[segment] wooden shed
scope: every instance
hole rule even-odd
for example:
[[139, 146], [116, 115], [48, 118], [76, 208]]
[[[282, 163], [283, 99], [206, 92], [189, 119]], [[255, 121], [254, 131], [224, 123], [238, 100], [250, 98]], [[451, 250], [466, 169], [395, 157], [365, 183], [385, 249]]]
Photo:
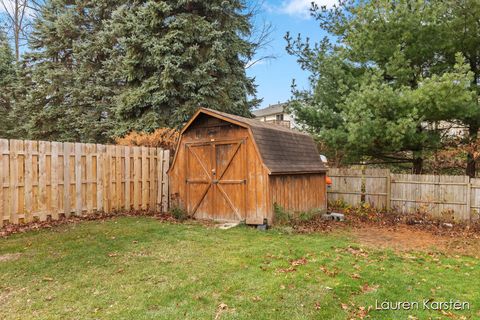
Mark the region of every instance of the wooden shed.
[[326, 210], [326, 168], [320, 158], [313, 140], [309, 135], [287, 128], [209, 109], [200, 108], [181, 131], [181, 135], [169, 174], [172, 205], [181, 207], [197, 219], [212, 219], [222, 221], [244, 221], [248, 224], [263, 224], [266, 218], [269, 225], [273, 223], [275, 203], [290, 211], [298, 212], [315, 209]]

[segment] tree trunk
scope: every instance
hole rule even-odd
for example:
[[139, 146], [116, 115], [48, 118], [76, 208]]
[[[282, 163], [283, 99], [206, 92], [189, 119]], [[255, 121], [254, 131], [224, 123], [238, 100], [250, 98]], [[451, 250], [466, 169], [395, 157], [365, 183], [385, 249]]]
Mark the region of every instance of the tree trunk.
[[413, 165], [412, 172], [414, 174], [421, 174], [423, 169], [423, 158], [419, 157], [414, 157], [413, 161]]
[[[466, 170], [465, 174], [472, 178], [476, 177], [476, 161], [475, 157], [473, 153], [473, 149], [468, 149], [470, 150], [467, 154], [467, 163]], [[470, 143], [476, 143], [478, 134], [479, 126], [476, 124], [469, 126], [469, 139]]]

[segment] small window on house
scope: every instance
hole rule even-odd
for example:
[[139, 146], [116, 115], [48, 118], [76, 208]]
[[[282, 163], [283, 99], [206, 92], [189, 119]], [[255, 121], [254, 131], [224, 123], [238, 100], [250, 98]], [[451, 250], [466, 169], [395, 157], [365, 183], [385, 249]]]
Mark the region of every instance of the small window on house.
[[282, 114], [277, 114], [276, 116], [276, 120], [279, 121], [283, 121], [284, 119], [284, 115]]

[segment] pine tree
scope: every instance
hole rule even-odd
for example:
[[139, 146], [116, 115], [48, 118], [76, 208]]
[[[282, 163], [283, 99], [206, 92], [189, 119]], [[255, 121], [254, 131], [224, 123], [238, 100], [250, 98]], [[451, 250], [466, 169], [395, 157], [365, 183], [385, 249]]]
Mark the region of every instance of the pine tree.
[[253, 96], [255, 92], [254, 80], [247, 77], [245, 71], [245, 63], [253, 54], [254, 46], [244, 38], [251, 33], [250, 15], [242, 13], [245, 8], [244, 1], [230, 0], [202, 1], [198, 0], [180, 1], [160, 1], [146, 0], [123, 6], [115, 13], [112, 28], [120, 40], [119, 45], [122, 51], [115, 65], [119, 66], [126, 84], [125, 89], [119, 97], [115, 111], [117, 127], [114, 134], [120, 135], [131, 130], [151, 131], [156, 128], [164, 126], [178, 126], [188, 119], [198, 107], [206, 107], [246, 116], [250, 115], [249, 109], [253, 102], [246, 99], [248, 95]]
[[30, 44], [33, 51], [25, 56], [26, 66], [24, 70], [23, 86], [27, 88], [24, 100], [19, 102], [18, 113], [28, 113], [32, 115], [23, 128], [29, 138], [63, 141], [105, 142], [110, 139], [108, 133], [112, 126], [110, 112], [113, 97], [117, 94], [118, 86], [105, 66], [109, 61], [115, 42], [105, 30], [113, 11], [119, 6], [115, 0], [95, 1], [83, 1], [53, 0], [45, 3], [31, 35]]
[[[296, 55], [303, 67], [311, 72], [312, 91], [302, 92], [295, 90], [292, 108], [302, 123], [333, 149], [340, 150], [347, 155], [349, 160], [368, 160], [374, 158], [390, 162], [410, 162], [414, 173], [421, 173], [424, 158], [436, 150], [443, 148], [447, 126], [439, 127], [439, 123], [461, 122], [466, 123], [478, 131], [480, 112], [477, 95], [478, 87], [478, 25], [474, 20], [475, 14], [479, 9], [478, 1], [387, 1], [361, 1], [347, 0], [331, 9], [314, 7], [313, 15], [330, 35], [322, 44], [313, 46], [299, 38], [295, 40], [287, 35], [289, 53]], [[335, 116], [333, 121], [326, 114]], [[333, 44], [327, 39], [335, 39]]]
[[9, 132], [12, 125], [9, 120], [9, 116], [12, 106], [12, 92], [15, 80], [16, 73], [15, 72], [15, 57], [10, 47], [5, 33], [0, 28], [0, 138], [9, 138]]
[[247, 99], [255, 94], [253, 79], [247, 78], [245, 70], [246, 61], [252, 57], [256, 45], [246, 40], [251, 32], [251, 14], [243, 14], [245, 7], [243, 1], [178, 1], [78, 0], [51, 0], [46, 2], [31, 34], [30, 46], [34, 50], [27, 55], [22, 80], [28, 91], [20, 95], [26, 97], [16, 105], [17, 113], [32, 115], [23, 127], [17, 128], [18, 134], [26, 134], [29, 138], [68, 141], [105, 142], [132, 130], [150, 131], [163, 126], [175, 127], [181, 124], [199, 107], [207, 107], [248, 116], [250, 107], [259, 101]]

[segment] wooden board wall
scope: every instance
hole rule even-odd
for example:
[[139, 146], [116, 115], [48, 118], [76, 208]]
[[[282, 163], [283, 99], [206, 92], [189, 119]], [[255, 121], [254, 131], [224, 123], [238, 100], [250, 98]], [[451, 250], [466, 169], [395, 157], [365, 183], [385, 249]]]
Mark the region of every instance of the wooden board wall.
[[331, 168], [328, 173], [333, 182], [331, 190], [328, 190], [328, 199], [330, 203], [341, 200], [350, 205], [356, 206], [366, 202], [378, 209], [392, 209], [404, 213], [418, 211], [427, 212], [435, 216], [453, 215], [454, 219], [461, 220], [478, 219], [480, 210], [480, 179], [471, 179], [467, 176], [435, 175], [393, 174], [387, 169], [364, 169], [366, 170], [343, 168]]
[[270, 176], [270, 190], [272, 205], [277, 204], [288, 211], [297, 212], [307, 212], [311, 210], [326, 210], [326, 194], [325, 173], [311, 173], [308, 174], [274, 175]]
[[7, 223], [29, 222], [37, 219], [44, 221], [49, 217], [56, 220], [60, 215], [84, 215], [96, 212], [111, 212], [121, 210], [141, 210], [168, 211], [168, 183], [167, 172], [169, 165], [169, 151], [157, 148], [117, 146], [109, 145], [17, 140], [0, 139], [0, 225]]
[[437, 216], [452, 213], [456, 219], [463, 220], [470, 218], [470, 180], [468, 176], [430, 175], [391, 174], [391, 207], [402, 212], [411, 212], [417, 210], [428, 212]]
[[[262, 223], [264, 218], [271, 214], [271, 210], [269, 206], [268, 181], [268, 177], [267, 172], [256, 150], [248, 129], [214, 118], [208, 117], [204, 117], [193, 123], [181, 138], [175, 160], [170, 171], [170, 186], [172, 205], [185, 209], [186, 197], [187, 197], [186, 186], [186, 150], [185, 145], [195, 143], [213, 143], [232, 140], [233, 141], [243, 139], [245, 144], [245, 169], [247, 173], [246, 190], [245, 220], [249, 223], [255, 224]], [[221, 217], [217, 217], [215, 212], [210, 212], [202, 211], [198, 218], [211, 219], [221, 219]], [[209, 201], [210, 197], [205, 199]]]
[[332, 179], [332, 186], [330, 190], [328, 190], [328, 201], [331, 202], [341, 201], [347, 204], [351, 205], [355, 205], [361, 202], [362, 186], [362, 170], [357, 169], [343, 168], [330, 168], [327, 175]]

